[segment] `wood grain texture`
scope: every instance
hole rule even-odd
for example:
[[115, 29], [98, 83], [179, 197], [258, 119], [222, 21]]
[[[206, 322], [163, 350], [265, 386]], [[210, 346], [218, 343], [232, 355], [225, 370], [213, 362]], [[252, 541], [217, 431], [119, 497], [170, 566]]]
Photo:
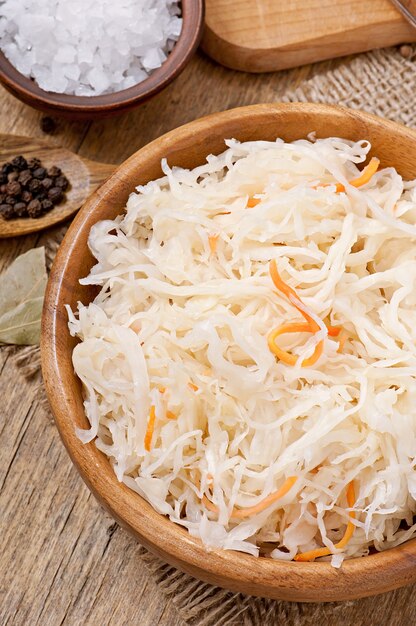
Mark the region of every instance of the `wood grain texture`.
[[271, 598], [312, 602], [321, 601], [348, 600], [383, 592], [416, 581], [416, 540], [382, 553], [345, 561], [341, 570], [337, 570], [328, 563], [302, 563], [277, 561], [261, 557], [257, 559], [237, 552], [205, 549], [202, 543], [158, 513], [138, 495], [118, 482], [108, 460], [92, 443], [83, 445], [75, 434], [76, 428], [89, 428], [83, 405], [80, 382], [73, 372], [72, 351], [76, 341], [69, 333], [65, 303], [74, 308], [79, 300], [86, 304], [93, 298], [94, 290], [79, 284], [79, 279], [88, 274], [94, 262], [87, 245], [90, 228], [101, 219], [114, 219], [134, 188], [162, 175], [160, 161], [166, 157], [170, 166], [195, 167], [202, 164], [208, 154], [218, 154], [224, 150], [224, 139], [232, 137], [242, 141], [283, 139], [289, 142], [304, 137], [313, 130], [319, 137], [335, 136], [342, 127], [342, 136], [352, 140], [368, 139], [384, 167], [394, 166], [405, 179], [416, 178], [416, 131], [358, 111], [314, 104], [270, 104], [236, 109], [202, 118], [160, 137], [134, 154], [90, 197], [73, 222], [59, 250], [52, 269], [46, 293], [42, 329], [42, 368], [47, 392], [63, 442], [86, 483], [106, 509], [143, 544], [163, 559], [196, 577], [232, 590]]
[[99, 163], [84, 159], [66, 149], [29, 138], [20, 136], [0, 134], [0, 165], [21, 154], [26, 158], [38, 157], [44, 166], [48, 168], [54, 165], [58, 166], [70, 181], [70, 185], [65, 194], [65, 200], [40, 218], [18, 218], [10, 220], [6, 220], [0, 216], [0, 238], [12, 237], [27, 234], [48, 228], [69, 218], [79, 209], [86, 199], [115, 169], [114, 165]]
[[[139, 546], [119, 529], [112, 521], [103, 515], [86, 488], [80, 488], [78, 476], [68, 462], [66, 454], [58, 439], [51, 417], [38, 403], [36, 384], [29, 389], [22, 383], [13, 349], [2, 350], [8, 372], [8, 380], [2, 374], [2, 391], [6, 400], [1, 428], [2, 444], [0, 471], [2, 526], [1, 557], [0, 624], [50, 625], [65, 624], [150, 624], [149, 614], [156, 624], [162, 624], [165, 607], [158, 599], [156, 587], [140, 561]], [[180, 622], [173, 609], [170, 622], [179, 626]], [[131, 594], [135, 602], [125, 601]]]
[[412, 26], [416, 27], [416, 0], [392, 0], [393, 3], [399, 10], [405, 18]]
[[181, 73], [193, 55], [199, 43], [202, 33], [204, 17], [204, 0], [181, 0], [183, 23], [180, 37], [166, 61], [145, 80], [128, 89], [113, 93], [90, 97], [55, 93], [46, 91], [40, 88], [36, 82], [20, 73], [8, 60], [0, 50], [0, 81], [8, 91], [23, 102], [37, 109], [53, 114], [59, 114], [71, 119], [86, 120], [94, 118], [111, 116], [134, 108], [163, 89]]
[[[91, 496], [86, 502], [88, 491], [66, 454], [49, 414], [37, 399], [39, 380], [26, 380], [16, 365], [17, 355], [12, 348], [2, 347], [0, 351], [0, 431], [2, 435], [0, 460], [11, 446], [13, 450], [1, 464], [0, 485], [8, 473], [0, 493], [0, 537], [7, 536], [10, 546], [0, 540], [0, 623], [16, 626], [82, 626], [86, 625], [175, 626], [182, 624], [176, 608], [181, 603], [168, 601], [158, 585], [154, 585], [141, 559], [137, 544], [123, 530], [117, 530], [111, 537], [112, 521]], [[52, 144], [57, 143], [90, 159], [119, 163], [133, 152], [168, 130], [202, 115], [240, 105], [276, 101], [290, 87], [295, 87], [314, 73], [335, 66], [338, 62], [326, 62], [314, 67], [307, 66], [278, 74], [259, 75], [228, 71], [198, 54], [173, 84], [160, 94], [134, 111], [113, 120], [94, 121], [91, 125], [60, 119], [55, 137], [45, 137], [38, 126], [41, 114], [13, 98], [0, 87], [0, 132], [38, 137]], [[416, 585], [379, 596], [355, 601], [315, 605], [270, 601], [266, 608], [274, 623], [292, 626], [321, 624], [331, 626], [366, 626], [370, 623], [379, 626], [406, 626], [416, 623]], [[52, 230], [0, 241], [0, 271], [8, 266], [16, 257], [35, 245], [42, 245], [57, 234]], [[44, 511], [54, 510], [53, 497], [55, 489], [60, 491], [67, 518], [64, 528], [51, 521], [44, 522]], [[244, 611], [232, 626], [265, 626], [265, 614], [254, 607]], [[83, 550], [73, 549], [79, 537], [91, 528], [97, 528], [99, 533]], [[73, 552], [72, 557], [60, 562], [46, 548], [50, 542], [61, 555]], [[55, 486], [45, 489], [44, 479], [53, 467]], [[22, 430], [30, 406], [30, 427]], [[48, 435], [48, 445], [41, 445], [45, 431]], [[98, 603], [98, 586], [104, 580]], [[103, 558], [104, 545], [108, 540], [109, 544]], [[3, 511], [7, 511], [8, 530]], [[202, 624], [203, 616], [194, 623]]]
[[207, 54], [225, 66], [240, 70], [255, 72], [272, 71], [368, 50], [416, 40], [416, 32], [389, 0], [310, 0], [306, 3], [302, 0], [291, 0], [284, 2], [273, 0], [234, 0], [206, 0], [206, 24], [202, 45]]

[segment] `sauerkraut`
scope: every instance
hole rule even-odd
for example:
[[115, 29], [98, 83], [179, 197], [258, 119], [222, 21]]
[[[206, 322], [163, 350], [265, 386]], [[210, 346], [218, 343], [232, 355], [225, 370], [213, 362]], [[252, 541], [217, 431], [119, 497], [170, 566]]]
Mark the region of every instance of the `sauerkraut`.
[[[182, 526], [209, 548], [222, 548], [291, 561], [302, 553], [307, 561], [321, 555], [338, 568], [344, 559], [395, 546], [415, 536], [416, 486], [416, 181], [407, 182], [391, 167], [378, 170], [357, 186], [370, 150], [369, 142], [331, 138], [313, 141], [225, 141], [227, 150], [191, 171], [162, 163], [164, 177], [137, 188], [128, 200], [126, 212], [112, 221], [101, 221], [92, 228], [88, 243], [97, 263], [80, 283], [99, 286], [99, 294], [88, 306], [80, 303], [75, 314], [68, 308], [70, 332], [80, 339], [73, 352], [73, 366], [82, 383], [90, 429], [77, 432], [83, 442], [91, 441], [108, 456], [118, 479], [147, 500], [156, 510]], [[270, 331], [285, 324], [296, 329], [275, 337], [276, 350], [295, 357], [290, 364], [270, 350]], [[269, 271], [272, 261], [288, 292], [276, 289]], [[314, 363], [305, 365], [320, 344], [321, 350]]]

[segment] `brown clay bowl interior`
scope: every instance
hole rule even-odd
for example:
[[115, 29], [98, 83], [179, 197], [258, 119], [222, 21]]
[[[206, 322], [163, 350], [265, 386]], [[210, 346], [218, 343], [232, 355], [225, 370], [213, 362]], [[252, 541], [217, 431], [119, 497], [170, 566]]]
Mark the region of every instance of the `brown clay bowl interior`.
[[0, 81], [10, 93], [25, 103], [39, 110], [73, 119], [87, 119], [105, 117], [124, 112], [147, 100], [165, 87], [180, 74], [196, 50], [202, 35], [204, 16], [204, 0], [181, 0], [183, 25], [179, 40], [163, 65], [152, 73], [147, 79], [128, 89], [115, 93], [98, 96], [86, 97], [48, 92], [40, 88], [37, 83], [21, 74], [7, 59], [0, 50]]
[[381, 158], [382, 166], [394, 166], [406, 178], [416, 178], [416, 132], [399, 125], [365, 113], [332, 106], [306, 104], [267, 104], [236, 109], [202, 118], [160, 137], [134, 154], [90, 197], [73, 222], [59, 250], [51, 272], [45, 301], [42, 334], [42, 364], [45, 383], [58, 428], [69, 453], [84, 480], [100, 502], [124, 528], [131, 532], [141, 543], [163, 559], [198, 578], [236, 591], [273, 598], [301, 601], [328, 601], [352, 599], [387, 591], [416, 580], [416, 539], [399, 547], [365, 557], [345, 561], [340, 569], [334, 569], [328, 562], [306, 563], [284, 562], [221, 550], [207, 551], [199, 540], [193, 538], [184, 530], [153, 510], [147, 502], [118, 482], [107, 459], [93, 444], [83, 445], [75, 435], [75, 427], [87, 427], [82, 401], [81, 386], [73, 371], [71, 355], [75, 340], [69, 336], [64, 303], [75, 306], [77, 301], [89, 302], [94, 295], [89, 288], [79, 285], [78, 280], [89, 272], [93, 259], [87, 247], [87, 237], [92, 225], [100, 219], [112, 219], [122, 211], [129, 194], [139, 184], [143, 184], [161, 175], [160, 160], [166, 156], [170, 165], [193, 167], [202, 163], [208, 154], [223, 152], [225, 137], [243, 140], [272, 140], [279, 136], [288, 141], [306, 137], [310, 131], [316, 131], [318, 137], [337, 135], [354, 140], [369, 139], [373, 147], [371, 152]]

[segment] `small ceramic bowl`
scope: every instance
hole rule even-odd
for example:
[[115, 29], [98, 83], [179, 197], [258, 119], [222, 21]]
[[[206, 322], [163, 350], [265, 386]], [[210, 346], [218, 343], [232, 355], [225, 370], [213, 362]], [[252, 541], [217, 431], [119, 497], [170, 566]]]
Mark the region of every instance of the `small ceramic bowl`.
[[373, 153], [381, 159], [382, 166], [393, 166], [407, 179], [416, 178], [416, 132], [399, 125], [362, 112], [322, 105], [302, 104], [266, 104], [236, 109], [206, 117], [174, 130], [144, 147], [124, 162], [86, 203], [72, 223], [55, 259], [45, 298], [42, 335], [42, 365], [45, 384], [58, 429], [72, 459], [86, 483], [97, 498], [122, 526], [129, 531], [144, 545], [166, 561], [199, 578], [235, 591], [273, 598], [300, 601], [339, 601], [385, 592], [416, 580], [416, 539], [387, 551], [344, 561], [340, 569], [333, 568], [329, 562], [286, 562], [229, 551], [215, 549], [208, 551], [199, 540], [190, 536], [186, 530], [158, 513], [137, 494], [118, 482], [107, 458], [91, 443], [84, 445], [76, 436], [75, 429], [89, 427], [85, 416], [80, 382], [74, 373], [71, 357], [76, 340], [69, 335], [65, 303], [75, 308], [78, 300], [86, 304], [94, 298], [93, 288], [79, 284], [79, 279], [86, 276], [95, 262], [86, 244], [92, 224], [104, 219], [114, 219], [124, 208], [129, 195], [137, 185], [146, 183], [162, 175], [160, 160], [166, 156], [170, 166], [194, 167], [203, 163], [209, 153], [218, 154], [224, 150], [224, 138], [234, 138], [242, 141], [283, 139], [289, 141], [305, 137], [314, 130], [318, 137], [340, 136], [353, 140], [366, 139], [371, 142]]
[[7, 59], [0, 50], [0, 81], [7, 90], [26, 104], [45, 112], [74, 119], [88, 119], [102, 117], [106, 117], [129, 110], [147, 100], [165, 87], [180, 74], [196, 50], [202, 35], [204, 16], [204, 0], [182, 0], [181, 4], [182, 8], [183, 24], [182, 31], [178, 41], [162, 66], [156, 70], [146, 79], [140, 83], [128, 89], [106, 95], [87, 97], [48, 92], [40, 88], [35, 81], [21, 74]]

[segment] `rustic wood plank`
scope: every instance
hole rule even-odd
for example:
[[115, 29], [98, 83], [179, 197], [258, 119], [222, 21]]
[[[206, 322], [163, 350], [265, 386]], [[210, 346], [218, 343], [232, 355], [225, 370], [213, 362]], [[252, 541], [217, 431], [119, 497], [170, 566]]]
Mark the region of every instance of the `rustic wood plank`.
[[[2, 534], [1, 562], [0, 623], [44, 625], [67, 624], [158, 624], [167, 605], [139, 556], [140, 547], [103, 512], [81, 480], [63, 448], [49, 413], [41, 402], [38, 377], [30, 384], [24, 380], [16, 362], [19, 355], [17, 351], [8, 358], [0, 380], [2, 397], [6, 400], [0, 426], [3, 445], [0, 461], [0, 502]], [[179, 623], [175, 609], [171, 606], [172, 624]]]
[[1, 112], [0, 121], [0, 132], [37, 137], [56, 143], [73, 150], [76, 151], [81, 143], [89, 126], [89, 123], [83, 122], [78, 122], [62, 119], [57, 120], [56, 129], [53, 135], [47, 135], [40, 129], [40, 122], [43, 114], [22, 103], [0, 87], [0, 108]]
[[388, 0], [296, 0], [287, 3], [265, 0], [260, 3], [255, 0], [238, 0], [232, 3], [227, 0], [206, 0], [206, 25], [202, 46], [216, 61], [235, 69], [257, 72], [271, 71], [344, 55], [415, 40], [416, 32]]

